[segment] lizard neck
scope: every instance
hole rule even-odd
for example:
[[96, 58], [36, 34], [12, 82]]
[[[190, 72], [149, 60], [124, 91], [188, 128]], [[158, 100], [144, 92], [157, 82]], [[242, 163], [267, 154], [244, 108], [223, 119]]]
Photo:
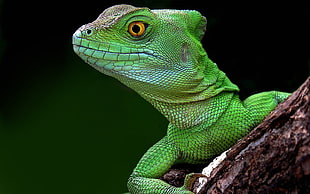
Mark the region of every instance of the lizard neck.
[[228, 107], [232, 98], [235, 94], [231, 92], [223, 92], [211, 98], [199, 101], [193, 101], [181, 103], [173, 103], [165, 102], [154, 99], [149, 99], [148, 101], [166, 117], [171, 124], [180, 129], [187, 129], [199, 125], [203, 123], [205, 127], [211, 126], [215, 122], [217, 121], [219, 117], [223, 114]]
[[230, 81], [224, 72], [220, 71], [215, 63], [208, 59], [207, 63], [204, 70], [204, 79], [201, 79], [201, 82], [197, 84], [196, 88], [189, 91], [184, 91], [177, 94], [163, 93], [159, 95], [155, 93], [145, 92], [138, 92], [141, 96], [147, 100], [167, 118], [171, 124], [175, 125], [177, 128], [184, 129], [199, 125], [199, 124], [208, 122], [207, 126], [211, 125], [226, 109], [235, 93], [239, 91], [238, 87]]

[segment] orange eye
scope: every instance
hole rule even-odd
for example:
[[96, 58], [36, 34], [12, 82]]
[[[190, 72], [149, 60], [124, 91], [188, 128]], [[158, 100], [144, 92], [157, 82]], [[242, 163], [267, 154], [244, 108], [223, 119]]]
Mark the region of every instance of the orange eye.
[[146, 25], [142, 22], [138, 22], [140, 21], [136, 22], [133, 22], [129, 24], [128, 31], [131, 35], [137, 37], [143, 35], [146, 29]]

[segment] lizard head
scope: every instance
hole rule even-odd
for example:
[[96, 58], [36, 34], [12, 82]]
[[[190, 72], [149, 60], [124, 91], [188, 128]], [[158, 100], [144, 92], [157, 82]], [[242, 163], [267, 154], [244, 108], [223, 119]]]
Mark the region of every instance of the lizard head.
[[205, 64], [201, 65], [206, 54], [200, 42], [204, 34], [206, 25], [206, 19], [198, 11], [180, 10], [151, 10], [147, 8], [139, 8], [128, 5], [116, 5], [103, 11], [96, 20], [80, 27], [73, 35], [73, 43], [74, 51], [86, 62], [101, 72], [110, 76], [114, 77], [135, 90], [139, 93], [148, 93], [164, 95], [166, 93], [175, 95], [192, 91], [204, 78], [204, 72]]

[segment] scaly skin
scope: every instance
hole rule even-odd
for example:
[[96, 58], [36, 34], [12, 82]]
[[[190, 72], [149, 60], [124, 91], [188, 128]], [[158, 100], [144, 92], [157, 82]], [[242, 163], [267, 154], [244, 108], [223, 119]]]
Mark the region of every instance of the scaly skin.
[[242, 102], [239, 98], [238, 93], [239, 89], [227, 77], [208, 57], [200, 42], [205, 32], [206, 20], [199, 12], [186, 10], [151, 10], [147, 8], [138, 8], [128, 5], [117, 5], [107, 9], [93, 22], [82, 26], [73, 34], [73, 47], [75, 52], [86, 62], [101, 72], [117, 79], [129, 87], [133, 89], [160, 111], [170, 122], [166, 136], [153, 146], [146, 152], [129, 178], [128, 187], [131, 193], [152, 193], [171, 194], [192, 193], [185, 188], [189, 183], [185, 180], [185, 185], [180, 188], [173, 187], [158, 179], [178, 160], [190, 163], [201, 163], [213, 156], [219, 154], [229, 148], [239, 139], [245, 135], [276, 107], [278, 103], [284, 100], [290, 94], [274, 91], [261, 93], [251, 96]]

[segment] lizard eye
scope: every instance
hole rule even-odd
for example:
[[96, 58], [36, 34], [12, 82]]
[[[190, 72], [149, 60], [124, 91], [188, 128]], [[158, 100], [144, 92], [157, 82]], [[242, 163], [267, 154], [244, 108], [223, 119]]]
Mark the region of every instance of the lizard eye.
[[137, 22], [133, 22], [129, 24], [128, 31], [132, 36], [137, 37], [138, 37], [144, 34], [145, 31], [147, 26], [146, 25], [145, 23], [138, 21]]

